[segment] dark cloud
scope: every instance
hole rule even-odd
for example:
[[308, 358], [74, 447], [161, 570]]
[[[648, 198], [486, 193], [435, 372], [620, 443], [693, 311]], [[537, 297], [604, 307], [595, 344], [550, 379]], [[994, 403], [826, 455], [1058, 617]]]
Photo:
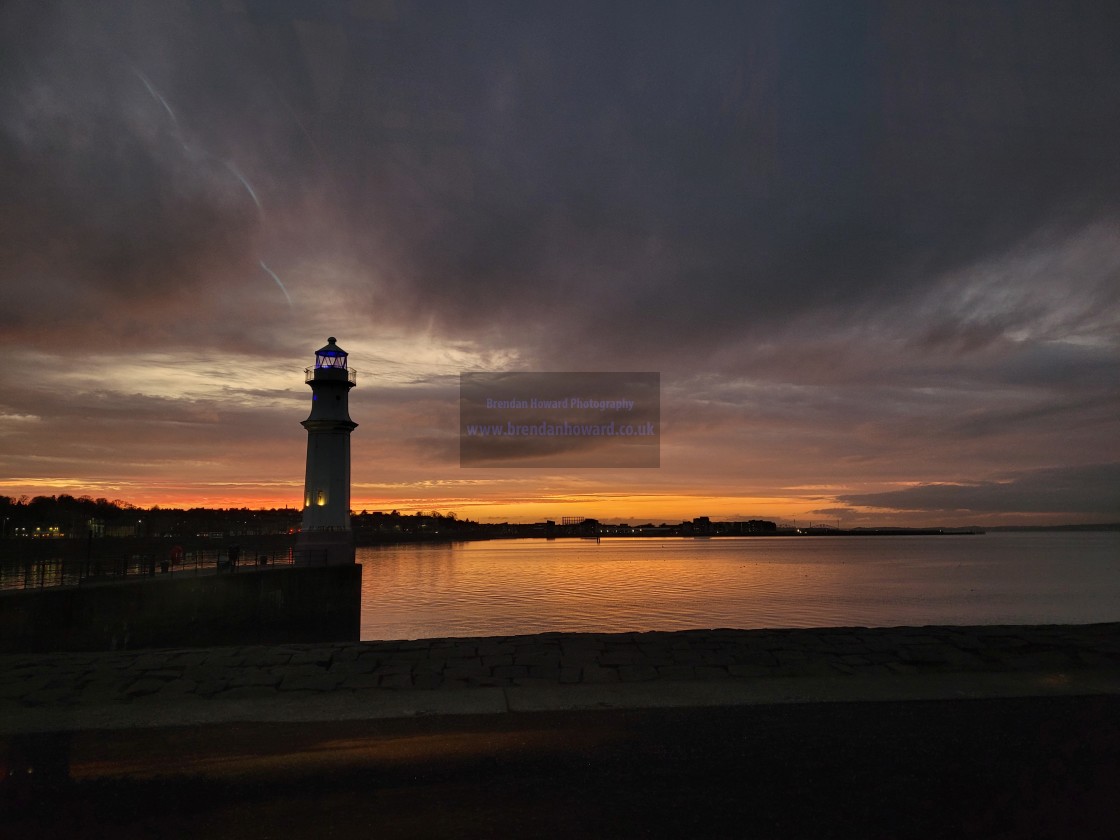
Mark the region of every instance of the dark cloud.
[[896, 491], [837, 496], [841, 502], [852, 506], [886, 508], [899, 511], [945, 512], [995, 514], [1017, 513], [1057, 515], [1070, 514], [1099, 517], [1112, 522], [1120, 515], [1120, 462], [1085, 466], [1042, 469], [1010, 475], [1004, 480], [992, 480], [964, 483], [924, 484]]
[[6, 233], [0, 251], [0, 271], [6, 279], [3, 322], [11, 336], [41, 335], [46, 327], [66, 334], [73, 345], [99, 339], [102, 346], [157, 343], [175, 346], [190, 342], [184, 322], [196, 333], [220, 334], [216, 313], [240, 314], [223, 291], [256, 286], [256, 313], [283, 314], [282, 297], [258, 263], [269, 254], [262, 202], [276, 202], [296, 187], [307, 166], [277, 149], [276, 135], [294, 133], [294, 126], [269, 116], [265, 106], [282, 101], [236, 47], [224, 18], [207, 5], [134, 7], [121, 4], [16, 4], [3, 8], [3, 82], [0, 86], [0, 149], [4, 157], [0, 219]]
[[[199, 348], [256, 364], [300, 357], [305, 335], [416, 336], [447, 351], [441, 361], [371, 358], [385, 386], [357, 392], [354, 405], [374, 417], [389, 409], [415, 426], [409, 453], [446, 458], [451, 440], [433, 418], [454, 418], [447, 372], [458, 364], [502, 369], [662, 371], [667, 451], [775, 487], [781, 463], [806, 482], [811, 471], [888, 480], [900, 468], [927, 479], [957, 456], [983, 476], [1047, 464], [1114, 461], [1120, 284], [1116, 223], [1120, 173], [1120, 6], [1102, 2], [659, 2], [491, 3], [312, 0], [156, 3], [13, 0], [0, 6], [0, 334], [8, 349], [65, 364], [66, 354], [168, 353], [200, 366]], [[35, 414], [36, 392], [11, 392], [12, 412]]]
[[[111, 311], [134, 300], [235, 282], [276, 294], [256, 266], [264, 256], [284, 265], [341, 251], [379, 280], [360, 291], [375, 319], [389, 314], [434, 324], [447, 336], [472, 336], [498, 325], [507, 342], [542, 362], [562, 338], [573, 360], [598, 347], [617, 357], [664, 358], [666, 345], [708, 352], [752, 327], [762, 333], [802, 312], [839, 312], [906, 298], [930, 276], [1015, 244], [1043, 224], [1075, 224], [1114, 210], [1118, 184], [1120, 17], [1110, 4], [836, 4], [399, 4], [245, 2], [224, 5], [8, 4], [5, 13], [5, 228], [4, 274], [35, 277], [97, 309]], [[929, 325], [924, 342], [986, 343], [1016, 325], [1014, 312]], [[42, 308], [16, 296], [5, 310], [12, 327], [42, 319]], [[237, 173], [256, 185], [269, 213], [267, 225]]]

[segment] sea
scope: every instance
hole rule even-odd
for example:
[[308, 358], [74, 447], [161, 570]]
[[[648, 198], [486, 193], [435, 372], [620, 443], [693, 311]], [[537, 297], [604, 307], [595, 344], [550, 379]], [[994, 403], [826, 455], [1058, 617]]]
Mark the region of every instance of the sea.
[[367, 640], [519, 635], [554, 631], [607, 633], [654, 630], [1025, 624], [1072, 624], [1120, 621], [1120, 532], [999, 532], [963, 535], [828, 536], [716, 538], [519, 539], [359, 548], [358, 559], [363, 566], [361, 638]]

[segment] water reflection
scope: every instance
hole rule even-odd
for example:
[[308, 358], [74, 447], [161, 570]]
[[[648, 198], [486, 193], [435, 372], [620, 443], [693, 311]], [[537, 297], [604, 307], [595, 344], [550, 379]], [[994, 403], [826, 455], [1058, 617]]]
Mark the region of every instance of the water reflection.
[[1120, 534], [991, 534], [980, 536], [669, 539], [557, 540], [519, 540], [366, 548], [358, 551], [364, 565], [362, 639], [380, 639], [513, 634], [553, 631], [609, 632], [727, 627], [887, 626], [933, 624], [1070, 623], [1120, 620], [1120, 573], [1113, 559], [1120, 554]]

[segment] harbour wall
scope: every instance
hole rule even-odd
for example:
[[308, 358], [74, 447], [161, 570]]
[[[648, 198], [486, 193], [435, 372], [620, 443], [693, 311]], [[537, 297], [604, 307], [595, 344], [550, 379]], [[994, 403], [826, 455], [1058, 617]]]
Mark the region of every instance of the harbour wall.
[[246, 644], [358, 641], [360, 632], [362, 566], [356, 564], [332, 566], [289, 566], [193, 576], [166, 575], [77, 586], [0, 592], [0, 652], [43, 651], [85, 651]]

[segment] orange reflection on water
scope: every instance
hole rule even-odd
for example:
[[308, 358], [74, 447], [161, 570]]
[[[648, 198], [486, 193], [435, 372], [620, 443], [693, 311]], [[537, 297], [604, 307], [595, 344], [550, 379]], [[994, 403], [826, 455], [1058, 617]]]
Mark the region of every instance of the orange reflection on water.
[[497, 636], [544, 632], [617, 632], [684, 629], [969, 624], [1087, 623], [1120, 620], [1120, 573], [1113, 559], [1120, 554], [1120, 533], [720, 538], [628, 538], [482, 541], [456, 544], [391, 546], [358, 550], [363, 569], [362, 638], [367, 640], [472, 636]]

